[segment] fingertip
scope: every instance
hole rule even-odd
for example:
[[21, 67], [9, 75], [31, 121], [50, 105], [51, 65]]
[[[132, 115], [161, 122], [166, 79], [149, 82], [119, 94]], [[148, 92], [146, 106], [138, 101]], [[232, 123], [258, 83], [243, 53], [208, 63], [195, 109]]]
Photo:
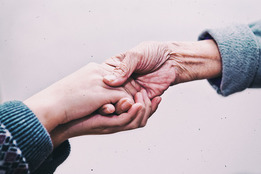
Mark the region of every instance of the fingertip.
[[123, 77], [114, 75], [105, 75], [103, 78], [103, 82], [108, 85], [111, 86], [121, 86], [127, 79]]
[[114, 83], [118, 81], [117, 80], [117, 79], [115, 75], [110, 75], [112, 74], [104, 76], [103, 81], [105, 83], [108, 85], [112, 86], [116, 86], [117, 82], [116, 84]]
[[108, 114], [111, 114], [115, 112], [115, 107], [112, 105], [109, 106], [109, 108], [108, 106], [106, 110]]
[[99, 112], [99, 114], [103, 115], [107, 115], [111, 114], [115, 112], [115, 108], [114, 105], [110, 104], [106, 104], [104, 105], [100, 108], [98, 112]]
[[136, 103], [140, 103], [143, 102], [142, 93], [141, 92], [137, 92], [134, 97]]
[[147, 92], [145, 89], [142, 89], [141, 92], [144, 100], [147, 101], [145, 100], [150, 100]]
[[148, 94], [147, 93], [145, 89], [141, 89], [141, 91], [140, 92], [144, 95]]
[[116, 80], [116, 76], [112, 74], [111, 74], [104, 76], [104, 79], [109, 82], [115, 81]]
[[123, 98], [119, 100], [115, 106], [116, 108], [116, 112], [117, 114], [121, 114], [128, 111], [132, 106], [134, 103], [134, 101], [128, 98]]
[[144, 106], [140, 103], [135, 103], [135, 105], [134, 103], [128, 112], [131, 112], [135, 110], [136, 112], [142, 109], [143, 107]]
[[156, 101], [158, 105], [161, 103], [162, 99], [160, 96], [158, 98], [157, 96], [157, 101]]
[[133, 105], [133, 101], [132, 101], [128, 99], [127, 99], [125, 100], [124, 100], [121, 106], [121, 110], [124, 112], [128, 111], [131, 107]]
[[162, 99], [162, 98], [158, 96], [158, 97], [153, 98], [152, 101], [152, 106], [151, 115], [156, 111]]
[[133, 106], [128, 110], [129, 111], [121, 114], [117, 117], [114, 117], [119, 120], [121, 125], [126, 125], [130, 123], [138, 116], [140, 111], [141, 111], [143, 107], [142, 104], [138, 103], [134, 103], [136, 104], [131, 105]]

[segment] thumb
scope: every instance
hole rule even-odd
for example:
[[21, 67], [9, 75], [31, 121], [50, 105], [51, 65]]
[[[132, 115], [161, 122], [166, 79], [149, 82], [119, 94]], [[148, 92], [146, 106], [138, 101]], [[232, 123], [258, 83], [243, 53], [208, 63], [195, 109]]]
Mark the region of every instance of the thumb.
[[119, 86], [125, 83], [127, 80], [132, 74], [137, 66], [136, 60], [135, 62], [133, 58], [131, 61], [131, 56], [128, 54], [121, 54], [121, 55], [113, 57], [107, 60], [106, 61], [105, 63], [115, 68], [113, 70], [110, 74], [105, 75], [103, 79], [104, 83], [105, 83], [110, 86]]

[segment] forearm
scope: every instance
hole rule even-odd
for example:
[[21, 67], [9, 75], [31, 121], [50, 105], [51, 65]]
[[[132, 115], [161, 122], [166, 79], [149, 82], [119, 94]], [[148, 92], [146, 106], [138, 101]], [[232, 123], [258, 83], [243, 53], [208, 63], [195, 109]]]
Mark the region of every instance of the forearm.
[[217, 77], [221, 75], [222, 69], [221, 57], [218, 48], [216, 44], [213, 40], [203, 40], [205, 41], [191, 42], [170, 42], [169, 45], [170, 51], [171, 49], [170, 58], [167, 60], [172, 62], [172, 65], [176, 72], [176, 76], [175, 80], [172, 85], [184, 82], [203, 79], [209, 79]]
[[52, 90], [52, 88], [50, 87], [46, 89], [25, 100], [24, 103], [26, 105], [31, 109], [41, 123], [46, 129], [49, 134], [53, 129], [59, 125], [61, 121], [60, 116], [62, 112], [58, 104], [62, 105], [62, 101], [60, 99], [59, 94], [58, 96], [59, 91]]
[[218, 93], [224, 96], [227, 96], [236, 92], [238, 92], [250, 87], [261, 87], [261, 50], [260, 52], [261, 44], [261, 39], [260, 35], [261, 27], [261, 20], [255, 23], [250, 25], [233, 25], [222, 28], [211, 29], [204, 32], [200, 35], [199, 40], [203, 40], [211, 38], [217, 43], [222, 59], [222, 77], [217, 80], [210, 80], [211, 85], [216, 89]]

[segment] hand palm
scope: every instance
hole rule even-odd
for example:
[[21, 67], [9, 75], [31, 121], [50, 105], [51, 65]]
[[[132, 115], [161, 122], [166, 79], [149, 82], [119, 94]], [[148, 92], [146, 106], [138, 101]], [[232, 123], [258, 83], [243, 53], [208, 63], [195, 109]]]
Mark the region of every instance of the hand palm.
[[159, 42], [143, 42], [134, 48], [130, 50], [125, 53], [111, 58], [106, 61], [106, 63], [115, 68], [114, 72], [118, 77], [118, 82], [112, 82], [109, 80], [105, 82], [108, 84], [114, 86], [122, 85], [130, 76], [135, 80], [137, 88], [140, 88], [140, 86], [146, 90], [150, 99], [151, 98], [161, 95], [175, 80], [175, 73], [171, 63], [168, 59], [170, 58], [171, 52], [166, 44]]
[[167, 90], [170, 85], [174, 82], [176, 75], [174, 69], [171, 64], [170, 61], [166, 61], [163, 65], [156, 70], [150, 73], [142, 75], [143, 74], [133, 74], [133, 78], [138, 85], [139, 85], [147, 91], [149, 98], [154, 98], [155, 96], [159, 96], [163, 94], [165, 90]]

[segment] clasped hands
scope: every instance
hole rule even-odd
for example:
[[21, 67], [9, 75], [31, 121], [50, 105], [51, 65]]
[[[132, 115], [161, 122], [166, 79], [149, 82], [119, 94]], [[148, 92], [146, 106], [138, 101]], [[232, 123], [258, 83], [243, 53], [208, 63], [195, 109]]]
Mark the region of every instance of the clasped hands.
[[161, 100], [161, 96], [170, 85], [187, 81], [193, 80], [200, 77], [194, 77], [192, 69], [187, 65], [189, 61], [184, 61], [184, 58], [188, 57], [186, 46], [181, 48], [178, 43], [158, 42], [145, 42], [122, 54], [113, 57], [107, 60], [103, 64], [90, 63], [84, 67], [52, 85], [26, 100], [24, 102], [35, 114], [51, 136], [54, 147], [58, 146], [67, 139], [81, 135], [96, 134], [105, 134], [138, 128], [146, 125], [148, 119], [156, 110]]

